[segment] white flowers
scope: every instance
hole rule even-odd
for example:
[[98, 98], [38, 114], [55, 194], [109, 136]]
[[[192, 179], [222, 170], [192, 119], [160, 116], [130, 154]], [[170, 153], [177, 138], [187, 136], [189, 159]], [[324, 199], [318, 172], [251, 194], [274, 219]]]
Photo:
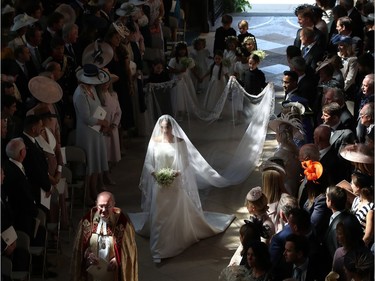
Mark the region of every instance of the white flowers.
[[189, 68], [192, 62], [193, 62], [192, 58], [188, 57], [182, 57], [180, 60], [181, 65], [186, 68]]
[[155, 173], [155, 178], [157, 182], [161, 188], [166, 188], [170, 187], [174, 180], [176, 176], [178, 176], [179, 173], [176, 171], [172, 169], [168, 168], [163, 168], [156, 172]]
[[219, 281], [247, 281], [251, 280], [251, 275], [250, 277], [249, 271], [245, 266], [241, 265], [237, 266], [238, 265], [233, 265], [235, 266], [230, 266], [223, 269], [219, 277]]

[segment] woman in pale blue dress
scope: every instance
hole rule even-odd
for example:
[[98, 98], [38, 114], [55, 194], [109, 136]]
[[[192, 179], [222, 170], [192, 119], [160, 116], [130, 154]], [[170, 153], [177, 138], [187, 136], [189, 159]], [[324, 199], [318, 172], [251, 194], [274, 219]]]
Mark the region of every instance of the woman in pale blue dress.
[[96, 65], [86, 64], [76, 73], [77, 78], [80, 83], [76, 89], [73, 96], [73, 101], [77, 117], [76, 120], [76, 146], [80, 147], [85, 151], [86, 155], [87, 171], [86, 171], [88, 187], [87, 189], [93, 202], [95, 201], [98, 193], [97, 186], [99, 175], [105, 171], [108, 171], [108, 164], [104, 137], [101, 132], [102, 128], [106, 128], [109, 126], [109, 122], [103, 118], [102, 119], [95, 117], [101, 108], [101, 104], [95, 89], [95, 85], [99, 85], [108, 82], [110, 78], [109, 74], [103, 70], [99, 70]]

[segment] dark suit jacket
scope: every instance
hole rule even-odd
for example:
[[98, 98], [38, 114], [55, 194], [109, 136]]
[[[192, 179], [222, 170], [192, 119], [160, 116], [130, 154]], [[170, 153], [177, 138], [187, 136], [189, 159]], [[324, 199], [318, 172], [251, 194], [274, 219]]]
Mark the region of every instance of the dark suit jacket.
[[321, 194], [315, 198], [313, 204], [309, 210], [311, 223], [315, 230], [316, 236], [319, 239], [323, 237], [326, 230], [327, 229], [330, 217], [332, 215], [332, 211], [327, 207], [326, 200], [326, 196], [322, 194]]
[[28, 76], [26, 76], [24, 72], [15, 60], [12, 62], [14, 65], [15, 69], [17, 69], [17, 78], [15, 82], [19, 91], [20, 92], [23, 103], [25, 103], [27, 99], [31, 97], [31, 94], [28, 87], [28, 83], [30, 79], [34, 77], [38, 74], [35, 65], [31, 62], [33, 61], [27, 62], [25, 63], [28, 74]]
[[51, 184], [49, 180], [48, 171], [48, 164], [44, 155], [43, 151], [35, 144], [24, 134], [21, 135], [23, 139], [26, 147], [26, 157], [23, 162], [27, 178], [30, 183], [32, 187], [32, 193], [36, 202], [39, 204], [40, 200], [41, 193], [40, 188], [47, 192], [51, 190]]
[[299, 81], [298, 86], [298, 91], [302, 97], [308, 100], [310, 108], [314, 108], [315, 101], [318, 97], [318, 93], [317, 89], [318, 81], [315, 76], [308, 74], [307, 74]]
[[338, 179], [342, 178], [341, 171], [336, 168], [335, 165], [340, 161], [337, 154], [333, 148], [332, 150], [332, 146], [327, 153], [320, 159], [320, 163], [322, 164], [324, 173], [326, 172], [328, 179], [329, 184], [336, 185], [340, 180]]
[[14, 217], [14, 226], [16, 230], [24, 231], [26, 233], [31, 237], [35, 236], [34, 235], [35, 219], [38, 213], [38, 208], [35, 203], [34, 198], [31, 192], [31, 187], [26, 177], [23, 173], [18, 166], [17, 166], [12, 162], [8, 161], [4, 167], [4, 171], [5, 177], [3, 186], [5, 195], [7, 199], [12, 213]]
[[364, 38], [364, 30], [363, 32], [364, 25], [362, 20], [361, 15], [355, 7], [354, 8], [348, 17], [352, 19], [352, 32], [351, 36], [357, 36], [362, 39]]
[[354, 132], [356, 122], [353, 116], [345, 104], [341, 111], [340, 120], [341, 123], [345, 129], [348, 129], [353, 131]]
[[286, 237], [292, 233], [290, 226], [286, 224], [283, 229], [272, 237], [269, 249], [271, 260], [273, 266], [272, 269], [272, 273], [275, 279], [273, 280], [282, 280], [290, 276], [292, 268], [292, 264], [287, 264], [284, 258], [283, 254], [285, 249], [285, 245]]
[[229, 36], [237, 36], [235, 29], [231, 28], [230, 28], [227, 30], [225, 30], [222, 26], [218, 28], [217, 28], [215, 32], [214, 49], [213, 51], [220, 50], [224, 51], [226, 47], [225, 38]]
[[322, 49], [317, 43], [313, 45], [307, 54], [303, 56], [306, 62], [306, 65], [309, 65], [314, 71], [317, 67], [317, 63], [320, 61], [322, 61], [324, 53], [324, 49]]

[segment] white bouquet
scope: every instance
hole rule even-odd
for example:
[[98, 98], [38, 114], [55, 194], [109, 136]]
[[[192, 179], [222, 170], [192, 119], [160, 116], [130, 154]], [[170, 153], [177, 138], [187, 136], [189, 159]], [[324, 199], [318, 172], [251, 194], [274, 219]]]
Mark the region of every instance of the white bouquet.
[[232, 64], [230, 59], [226, 58], [225, 57], [222, 61], [222, 64], [223, 66], [228, 68], [231, 67], [231, 63]]
[[164, 188], [166, 187], [170, 187], [170, 186], [173, 182], [175, 178], [178, 174], [175, 170], [168, 168], [163, 168], [161, 169], [155, 173], [155, 178], [160, 187]]
[[193, 62], [192, 58], [188, 57], [182, 57], [180, 60], [181, 65], [186, 68], [190, 68], [189, 67], [192, 63]]

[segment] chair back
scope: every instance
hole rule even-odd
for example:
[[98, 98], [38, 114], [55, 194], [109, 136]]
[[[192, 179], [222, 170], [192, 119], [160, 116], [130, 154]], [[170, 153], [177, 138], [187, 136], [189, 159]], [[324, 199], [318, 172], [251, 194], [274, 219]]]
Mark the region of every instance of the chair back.
[[72, 182], [76, 182], [78, 180], [84, 180], [86, 175], [86, 155], [85, 151], [81, 148], [76, 146], [66, 146], [65, 149], [65, 154], [67, 165], [66, 165], [70, 170], [72, 173]]

